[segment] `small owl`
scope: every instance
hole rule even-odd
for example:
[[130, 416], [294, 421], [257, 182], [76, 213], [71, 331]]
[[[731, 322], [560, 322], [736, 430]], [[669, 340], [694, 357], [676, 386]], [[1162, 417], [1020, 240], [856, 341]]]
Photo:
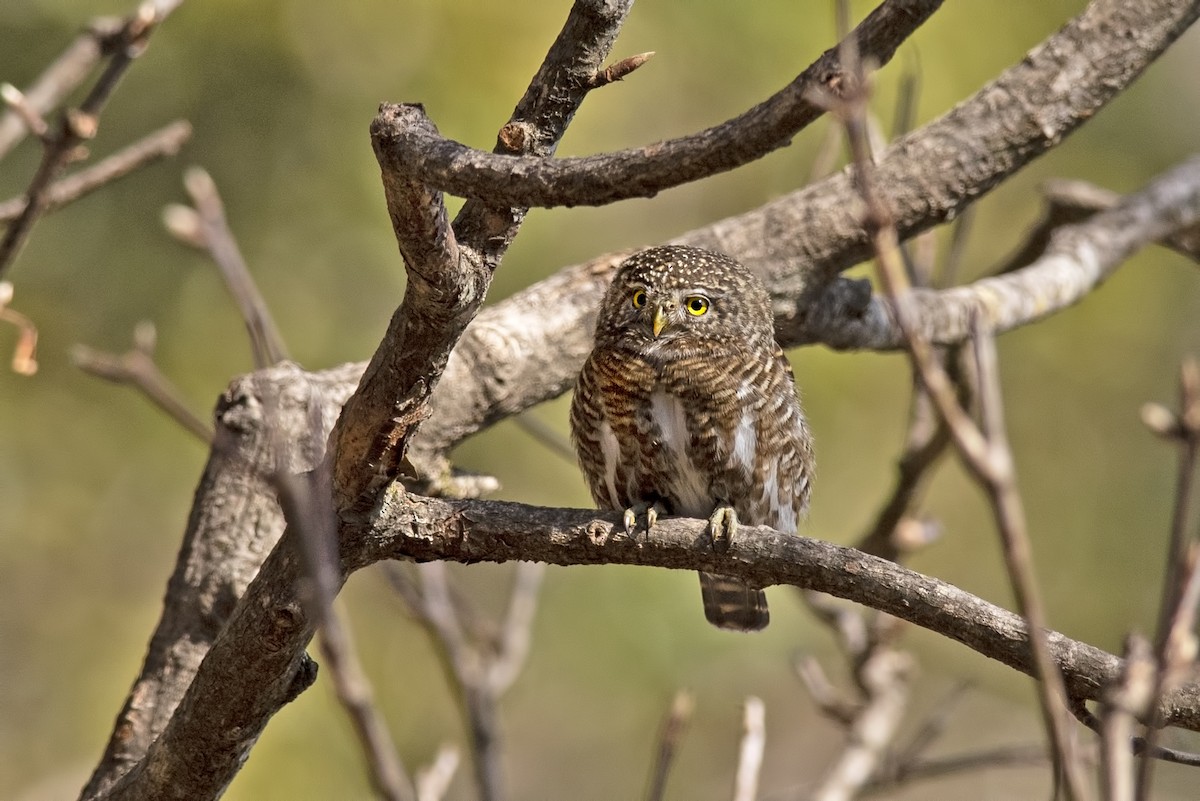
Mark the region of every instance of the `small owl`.
[[[728, 542], [739, 522], [794, 533], [807, 507], [814, 465], [811, 436], [797, 396], [789, 363], [776, 342], [769, 294], [758, 278], [726, 255], [692, 247], [660, 246], [635, 254], [619, 267], [598, 315], [594, 347], [579, 376], [570, 414], [573, 441], [594, 500], [601, 508], [625, 511], [625, 527], [631, 532], [643, 512], [649, 528], [660, 513], [708, 519], [715, 547]], [[770, 619], [763, 591], [732, 577], [700, 573], [705, 616], [717, 627], [748, 631], [765, 627]]]

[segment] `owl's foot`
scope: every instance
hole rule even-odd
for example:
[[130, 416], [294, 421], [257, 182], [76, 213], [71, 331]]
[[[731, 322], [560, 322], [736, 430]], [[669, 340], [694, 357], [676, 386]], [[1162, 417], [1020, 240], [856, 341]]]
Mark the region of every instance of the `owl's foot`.
[[637, 517], [644, 515], [646, 523], [645, 528], [647, 532], [653, 527], [659, 516], [666, 513], [666, 507], [658, 501], [653, 503], [638, 503], [624, 510], [623, 522], [626, 533], [632, 535], [637, 527]]
[[726, 552], [737, 532], [739, 523], [735, 509], [728, 505], [721, 505], [715, 510], [709, 518], [709, 531], [715, 552], [720, 553]]

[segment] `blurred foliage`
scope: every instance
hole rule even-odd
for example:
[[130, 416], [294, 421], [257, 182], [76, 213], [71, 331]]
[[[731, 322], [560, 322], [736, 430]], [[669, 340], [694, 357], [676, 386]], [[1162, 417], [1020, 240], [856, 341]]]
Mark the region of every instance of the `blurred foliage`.
[[[40, 326], [42, 371], [29, 379], [0, 370], [0, 798], [73, 797], [97, 756], [142, 657], [179, 541], [205, 450], [129, 391], [101, 384], [68, 366], [72, 342], [123, 351], [138, 320], [151, 319], [160, 327], [160, 365], [200, 411], [209, 407], [231, 377], [251, 367], [242, 326], [211, 264], [168, 239], [157, 220], [164, 203], [182, 200], [181, 170], [196, 163], [213, 173], [248, 261], [296, 359], [312, 370], [368, 357], [404, 287], [366, 130], [379, 101], [422, 101], [445, 135], [488, 148], [565, 17], [568, 4], [362, 0], [337, 6], [311, 0], [185, 2], [133, 67], [104, 116], [93, 150], [98, 157], [179, 116], [192, 120], [196, 134], [180, 160], [155, 166], [43, 220], [13, 272], [15, 305]], [[763, 786], [772, 799], [798, 791], [838, 746], [839, 735], [819, 719], [788, 667], [796, 648], [832, 656], [829, 640], [784, 588], [771, 590], [776, 621], [762, 636], [731, 636], [704, 624], [693, 576], [627, 568], [551, 569], [539, 612], [531, 661], [504, 704], [513, 797], [629, 797], [642, 790], [661, 714], [678, 686], [695, 690], [699, 709], [668, 791], [676, 798], [721, 798], [729, 793], [743, 696], [752, 692], [767, 700], [769, 735]], [[1174, 455], [1142, 429], [1136, 412], [1146, 399], [1172, 399], [1180, 357], [1200, 351], [1200, 280], [1195, 265], [1159, 248], [1140, 255], [1081, 306], [1002, 339], [1001, 356], [1009, 421], [1052, 624], [1064, 632], [1114, 650], [1125, 631], [1152, 625], [1172, 495]], [[636, 75], [589, 98], [562, 146], [562, 154], [587, 154], [683, 134], [734, 115], [784, 84], [834, 40], [831, 3], [646, 2], [636, 5], [614, 56], [655, 49], [657, 57]], [[983, 274], [1016, 246], [1039, 211], [1037, 184], [1050, 176], [1081, 177], [1124, 192], [1136, 188], [1195, 146], [1200, 37], [1194, 30], [1096, 120], [980, 203], [963, 277]], [[819, 445], [819, 480], [809, 532], [849, 543], [871, 518], [889, 486], [904, 427], [909, 372], [901, 357], [806, 349], [793, 356]], [[802, 184], [827, 122], [798, 135], [792, 146], [735, 173], [608, 208], [533, 211], [496, 280], [492, 299], [504, 297], [561, 267], [613, 249], [648, 244], [758, 205]], [[949, 3], [879, 77], [878, 112], [890, 121], [900, 74], [915, 70], [920, 79], [919, 123], [966, 97], [1084, 6], [1081, 0], [1037, 3]], [[376, 573], [367, 570], [347, 586], [354, 627], [382, 705], [410, 769], [429, 761], [441, 741], [464, 742], [461, 721], [433, 650]], [[233, 799], [367, 797], [360, 754], [326, 680], [275, 718], [227, 797]], [[1039, 736], [1028, 682], [935, 635], [913, 631], [908, 640], [925, 666], [920, 705], [935, 707], [954, 681], [974, 682], [943, 749], [1034, 740]], [[1004, 605], [1011, 603], [993, 531], [979, 495], [951, 459], [938, 473], [926, 510], [944, 523], [945, 539], [914, 559], [912, 565]], [[26, 86], [91, 15], [128, 12], [133, 0], [8, 0], [0, 6], [0, 79]], [[504, 497], [548, 505], [588, 505], [581, 480], [510, 422], [462, 445], [460, 464], [500, 476]], [[1011, 798], [1045, 790], [1045, 771], [995, 770], [905, 790], [898, 798]], [[20, 193], [37, 162], [37, 146], [28, 141], [0, 169], [0, 196]], [[454, 571], [469, 589], [496, 598], [511, 573], [482, 566]], [[532, 412], [565, 433], [565, 404], [561, 400]], [[1184, 791], [1186, 774], [1163, 768], [1160, 789]], [[474, 797], [464, 766], [450, 798]], [[0, 328], [0, 351], [8, 351], [13, 332]]]

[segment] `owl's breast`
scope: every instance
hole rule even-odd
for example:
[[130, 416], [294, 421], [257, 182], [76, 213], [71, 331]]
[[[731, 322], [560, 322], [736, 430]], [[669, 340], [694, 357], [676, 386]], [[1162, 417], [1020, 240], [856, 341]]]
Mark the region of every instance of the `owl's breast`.
[[682, 399], [668, 392], [665, 387], [658, 385], [649, 395], [647, 443], [652, 449], [651, 461], [657, 463], [661, 486], [657, 491], [671, 504], [673, 513], [693, 517], [703, 517], [711, 513], [715, 505], [711, 486], [711, 476], [708, 471], [701, 468], [695, 452], [693, 431], [697, 421], [689, 418]]

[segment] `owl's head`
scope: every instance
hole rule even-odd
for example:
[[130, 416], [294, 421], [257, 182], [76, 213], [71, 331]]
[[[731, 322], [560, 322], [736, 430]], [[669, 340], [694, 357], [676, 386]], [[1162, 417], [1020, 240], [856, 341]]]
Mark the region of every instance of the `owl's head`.
[[720, 354], [740, 346], [760, 347], [774, 339], [773, 316], [768, 293], [759, 278], [728, 256], [699, 248], [671, 245], [645, 249], [626, 260], [618, 269], [603, 301], [597, 324], [596, 344], [628, 348], [644, 353], [667, 355], [707, 351]]

